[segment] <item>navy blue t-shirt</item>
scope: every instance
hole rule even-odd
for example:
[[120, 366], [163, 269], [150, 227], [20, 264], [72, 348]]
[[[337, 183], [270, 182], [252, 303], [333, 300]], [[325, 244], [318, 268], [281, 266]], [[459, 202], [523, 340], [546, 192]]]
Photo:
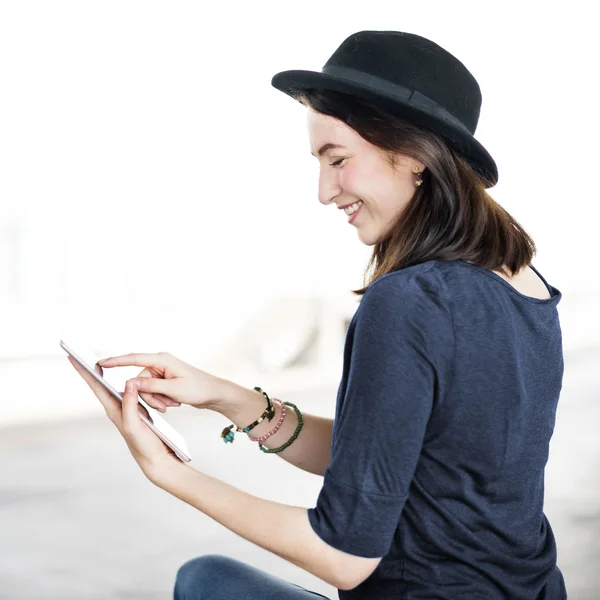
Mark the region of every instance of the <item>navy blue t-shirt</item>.
[[432, 260], [381, 276], [368, 287], [348, 328], [345, 341], [343, 373], [337, 397], [330, 461], [316, 505], [307, 512], [312, 528], [329, 545], [356, 556], [383, 558], [375, 572], [364, 582], [350, 591], [338, 591], [342, 600], [441, 599], [565, 599], [566, 593], [562, 576], [556, 565], [557, 554], [553, 532], [543, 512], [545, 469], [563, 377], [562, 337], [557, 307], [562, 293], [545, 281], [552, 298], [543, 300], [525, 296], [492, 271], [461, 260]]

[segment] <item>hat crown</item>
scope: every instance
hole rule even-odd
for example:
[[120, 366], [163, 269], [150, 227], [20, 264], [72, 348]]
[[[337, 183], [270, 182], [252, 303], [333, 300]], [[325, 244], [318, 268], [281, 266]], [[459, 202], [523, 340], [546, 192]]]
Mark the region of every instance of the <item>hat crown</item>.
[[416, 91], [437, 103], [462, 123], [473, 134], [477, 127], [482, 99], [480, 88], [475, 78], [461, 62], [449, 52], [434, 42], [415, 34], [395, 31], [361, 31], [346, 38], [323, 67], [341, 67], [354, 69]]

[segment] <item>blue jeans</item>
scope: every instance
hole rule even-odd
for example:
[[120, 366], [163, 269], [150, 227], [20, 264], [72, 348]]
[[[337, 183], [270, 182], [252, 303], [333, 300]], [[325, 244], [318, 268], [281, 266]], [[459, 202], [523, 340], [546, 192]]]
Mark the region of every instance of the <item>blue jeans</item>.
[[230, 600], [234, 598], [238, 600], [315, 600], [319, 598], [329, 600], [324, 596], [307, 590], [297, 585], [287, 582], [268, 573], [231, 558], [219, 555], [205, 555], [191, 560], [182, 565], [178, 571], [174, 591], [174, 600]]

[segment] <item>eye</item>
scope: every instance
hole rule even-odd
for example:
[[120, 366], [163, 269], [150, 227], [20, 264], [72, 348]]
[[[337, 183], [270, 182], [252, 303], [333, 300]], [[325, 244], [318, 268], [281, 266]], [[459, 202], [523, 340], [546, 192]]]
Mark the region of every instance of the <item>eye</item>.
[[330, 163], [330, 166], [338, 166], [346, 159], [344, 158], [343, 158], [336, 161], [334, 163]]

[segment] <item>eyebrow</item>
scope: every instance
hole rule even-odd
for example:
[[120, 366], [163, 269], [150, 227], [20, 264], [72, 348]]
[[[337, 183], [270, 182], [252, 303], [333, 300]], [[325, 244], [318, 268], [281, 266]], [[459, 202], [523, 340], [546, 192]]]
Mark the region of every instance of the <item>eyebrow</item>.
[[[332, 149], [345, 148], [344, 146], [337, 144], [330, 143], [326, 143], [318, 150], [317, 155], [320, 157], [326, 152]], [[315, 154], [311, 152], [311, 155], [315, 156]]]

